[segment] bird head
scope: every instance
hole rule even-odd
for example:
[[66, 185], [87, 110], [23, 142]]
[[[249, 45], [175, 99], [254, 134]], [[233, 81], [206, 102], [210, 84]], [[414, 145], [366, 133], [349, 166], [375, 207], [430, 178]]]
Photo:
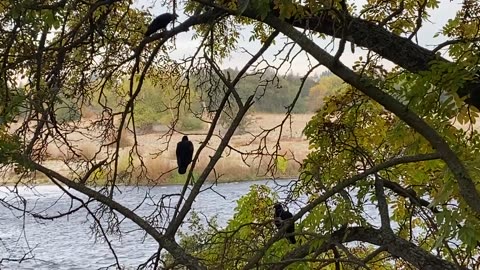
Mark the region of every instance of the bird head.
[[177, 17], [178, 19], [178, 15], [177, 14], [173, 14], [169, 13], [170, 17], [170, 21], [172, 21], [176, 19]]
[[277, 203], [274, 205], [274, 209], [278, 211], [279, 210], [283, 209], [283, 207], [281, 203]]
[[188, 141], [188, 136], [183, 136], [182, 141]]

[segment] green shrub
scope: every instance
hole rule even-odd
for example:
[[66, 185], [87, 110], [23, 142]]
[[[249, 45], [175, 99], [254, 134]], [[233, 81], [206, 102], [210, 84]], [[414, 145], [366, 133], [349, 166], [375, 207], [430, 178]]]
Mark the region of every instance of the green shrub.
[[[167, 183], [170, 184], [179, 184], [183, 185], [185, 182], [188, 176], [189, 167], [186, 174], [180, 175], [177, 170], [175, 172], [171, 174], [170, 178], [167, 179]], [[195, 172], [193, 172], [193, 178], [195, 179], [199, 178], [197, 177], [200, 175]]]
[[76, 103], [68, 99], [63, 99], [63, 102], [58, 102], [55, 111], [56, 120], [59, 122], [64, 122], [75, 121], [80, 120], [81, 116], [81, 110]]
[[182, 130], [186, 131], [195, 130], [199, 130], [203, 128], [203, 122], [199, 119], [194, 116], [195, 115], [189, 114], [182, 117], [179, 122], [179, 126], [178, 127]]

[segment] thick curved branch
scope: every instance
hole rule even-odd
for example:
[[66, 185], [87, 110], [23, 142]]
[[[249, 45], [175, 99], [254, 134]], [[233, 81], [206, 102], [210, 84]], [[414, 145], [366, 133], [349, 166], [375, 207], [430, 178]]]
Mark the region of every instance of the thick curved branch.
[[[341, 39], [344, 35], [346, 40], [358, 46], [366, 48], [373, 51], [388, 60], [413, 73], [430, 70], [430, 63], [434, 60], [438, 60], [447, 63], [453, 63], [436, 54], [437, 50], [429, 50], [415, 43], [410, 39], [399, 36], [383, 28], [382, 24], [378, 24], [363, 19], [350, 16], [345, 16], [343, 23], [338, 23], [338, 18], [327, 11], [323, 10], [311, 16], [300, 19], [292, 19], [285, 21], [291, 26], [324, 34]], [[467, 82], [456, 92], [461, 98], [476, 91], [480, 91], [480, 81], [477, 79]], [[250, 6], [241, 14], [243, 16], [262, 21], [261, 17], [254, 7]], [[480, 101], [469, 99], [464, 101], [480, 109]], [[194, 0], [197, 2], [210, 6], [221, 7], [210, 2], [210, 0]], [[224, 9], [230, 14], [235, 15], [237, 11]], [[273, 9], [268, 16], [273, 18], [275, 13]]]
[[[305, 19], [292, 21], [291, 25], [299, 28], [311, 30], [338, 38], [342, 38], [341, 34], [344, 30], [348, 40], [358, 46], [367, 48], [375, 52], [384, 58], [392, 62], [413, 73], [430, 70], [431, 61], [436, 60], [442, 61], [446, 63], [452, 63], [436, 54], [436, 50], [429, 50], [415, 43], [411, 39], [399, 36], [376, 24], [376, 23], [353, 17], [347, 17], [344, 24], [335, 23], [335, 18], [327, 14], [321, 14]], [[456, 92], [460, 97], [464, 97], [474, 90], [480, 91], [480, 81], [474, 80], [468, 82]], [[479, 109], [480, 109], [480, 104], [476, 103], [470, 103]], [[343, 30], [344, 26], [348, 26], [348, 28]]]
[[[424, 161], [437, 159], [441, 156], [437, 153], [432, 153], [430, 154], [424, 154], [395, 158], [374, 166], [346, 180], [340, 182], [335, 186], [328, 190], [297, 212], [289, 222], [294, 222], [321, 203], [325, 202], [329, 198], [340, 192], [347, 187], [354, 184], [358, 181], [378, 172], [385, 169], [401, 164]], [[263, 256], [270, 246], [281, 238], [286, 231], [287, 226], [285, 226], [277, 232], [264, 246], [262, 249], [258, 250], [243, 269], [250, 269], [255, 267], [258, 262]]]
[[384, 92], [363, 78], [341, 63], [337, 61], [328, 53], [318, 46], [310, 39], [287, 23], [274, 16], [267, 16], [264, 21], [272, 27], [280, 31], [291, 39], [296, 41], [298, 45], [331, 71], [342, 79], [362, 92], [380, 104], [393, 113], [427, 140], [435, 150], [436, 149], [457, 180], [461, 196], [474, 212], [480, 215], [480, 196], [468, 172], [456, 154], [441, 136], [421, 118], [407, 107], [388, 94]]
[[71, 188], [105, 205], [118, 212], [133, 222], [153, 238], [173, 256], [179, 263], [184, 265], [190, 269], [207, 269], [199, 263], [198, 259], [186, 253], [185, 250], [176, 243], [173, 238], [167, 238], [155, 229], [152, 225], [132, 211], [121, 204], [100, 193], [81, 184], [70, 180], [62, 175], [35, 162], [31, 162], [30, 164], [32, 168], [43, 173], [48, 176], [53, 178]]
[[314, 249], [308, 243], [297, 248], [283, 257], [281, 262], [271, 269], [282, 269], [298, 259], [303, 258], [314, 252], [318, 254], [328, 251], [332, 243], [344, 243], [356, 241], [360, 241], [382, 247], [382, 251], [384, 250], [392, 255], [403, 259], [419, 269], [429, 270], [440, 269], [458, 269], [458, 267], [452, 263], [435, 256], [416, 245], [387, 231], [378, 229], [361, 227], [354, 227], [352, 228], [342, 229], [335, 232], [320, 246]]

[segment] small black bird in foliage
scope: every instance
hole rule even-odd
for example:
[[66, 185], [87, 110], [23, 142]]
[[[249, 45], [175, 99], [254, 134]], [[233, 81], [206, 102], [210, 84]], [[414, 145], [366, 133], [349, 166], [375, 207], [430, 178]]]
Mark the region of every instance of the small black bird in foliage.
[[148, 27], [146, 32], [145, 35], [147, 37], [161, 29], [164, 29], [171, 22], [175, 20], [178, 16], [179, 15], [169, 13], [165, 13], [160, 15], [153, 20]]
[[181, 141], [177, 143], [176, 152], [177, 161], [179, 174], [185, 174], [186, 171], [189, 164], [191, 163], [193, 155], [194, 150], [193, 143], [189, 141], [187, 136], [183, 136], [182, 141]]
[[[284, 209], [280, 203], [278, 203], [274, 205], [275, 212], [274, 215], [274, 221], [275, 225], [278, 229], [282, 228], [285, 222], [285, 220], [292, 218], [294, 216], [289, 211]], [[295, 232], [295, 227], [294, 222], [287, 227], [286, 232], [287, 234], [291, 234]], [[294, 235], [291, 235], [286, 238], [290, 241], [291, 244], [295, 244], [296, 240]]]

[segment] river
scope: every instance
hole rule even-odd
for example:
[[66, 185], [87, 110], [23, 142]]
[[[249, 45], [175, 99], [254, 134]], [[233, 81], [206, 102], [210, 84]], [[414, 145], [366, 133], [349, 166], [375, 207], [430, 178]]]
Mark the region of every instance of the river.
[[[0, 258], [19, 259], [22, 254], [32, 250], [28, 257], [33, 257], [20, 263], [4, 260], [0, 265], [0, 269], [96, 269], [105, 268], [115, 263], [114, 257], [105, 241], [96, 241], [90, 230], [91, 220], [85, 209], [53, 221], [35, 219], [28, 215], [22, 216], [20, 211], [11, 211], [4, 204], [0, 203]], [[219, 184], [201, 193], [194, 203], [193, 209], [204, 214], [208, 219], [216, 215], [218, 224], [224, 225], [233, 215], [237, 200], [243, 195], [247, 193], [252, 184], [266, 184], [277, 189], [280, 194], [284, 194], [290, 181], [286, 180], [276, 181], [268, 181], [242, 182]], [[145, 262], [156, 250], [159, 246], [149, 236], [145, 237], [132, 222], [123, 222], [121, 228], [123, 233], [121, 238], [115, 236], [110, 239], [121, 264], [128, 269], [135, 269], [140, 264]], [[34, 189], [20, 187], [18, 192], [25, 198], [26, 209], [32, 209], [38, 212], [51, 215], [70, 209], [72, 200], [67, 196], [56, 186], [39, 186]], [[155, 200], [166, 194], [180, 193], [182, 186], [177, 185], [156, 187], [122, 187], [118, 190], [116, 200], [132, 208], [139, 204], [148, 193]], [[6, 187], [0, 187], [0, 198], [8, 201], [11, 197]], [[143, 213], [153, 206], [145, 202], [136, 212]], [[69, 190], [74, 194], [82, 198], [81, 194]], [[181, 229], [188, 232], [186, 226]], [[299, 206], [291, 206], [294, 210]]]

